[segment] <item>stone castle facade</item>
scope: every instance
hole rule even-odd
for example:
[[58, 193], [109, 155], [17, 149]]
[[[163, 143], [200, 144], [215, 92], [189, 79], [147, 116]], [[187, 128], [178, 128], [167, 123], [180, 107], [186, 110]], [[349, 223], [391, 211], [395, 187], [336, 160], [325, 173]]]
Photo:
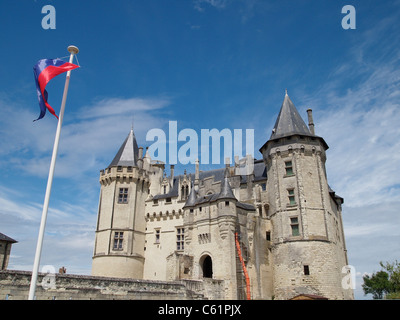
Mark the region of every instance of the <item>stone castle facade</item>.
[[315, 135], [311, 109], [307, 111], [309, 123], [307, 127], [287, 94], [286, 94], [270, 138], [261, 148], [262, 160], [255, 160], [248, 156], [240, 161], [236, 158], [234, 165], [215, 170], [201, 171], [197, 161], [194, 173], [174, 176], [174, 165], [170, 166], [170, 176], [165, 175], [165, 164], [151, 160], [147, 152], [143, 156], [143, 149], [138, 145], [132, 129], [110, 165], [99, 173], [101, 186], [92, 270], [92, 275], [97, 276], [164, 281], [189, 280], [216, 282], [223, 287], [223, 299], [289, 299], [300, 294], [321, 296], [331, 299], [353, 299], [352, 290], [342, 288], [342, 268], [348, 264], [341, 210], [343, 199], [329, 188], [325, 167], [327, 144], [322, 137]]

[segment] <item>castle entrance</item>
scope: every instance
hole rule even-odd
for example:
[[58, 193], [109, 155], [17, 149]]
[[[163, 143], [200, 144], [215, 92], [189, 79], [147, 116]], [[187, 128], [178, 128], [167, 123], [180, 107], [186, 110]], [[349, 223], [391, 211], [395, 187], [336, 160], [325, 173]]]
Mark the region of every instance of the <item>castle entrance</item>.
[[208, 255], [204, 256], [203, 256], [201, 260], [202, 261], [201, 266], [203, 274], [203, 278], [212, 278], [213, 272], [212, 264], [212, 260], [210, 256]]

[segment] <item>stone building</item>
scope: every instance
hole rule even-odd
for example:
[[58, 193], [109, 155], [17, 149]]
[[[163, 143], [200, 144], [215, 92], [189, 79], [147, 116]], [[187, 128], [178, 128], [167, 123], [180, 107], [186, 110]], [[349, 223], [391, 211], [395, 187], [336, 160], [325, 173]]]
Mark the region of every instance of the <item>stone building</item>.
[[234, 165], [210, 171], [201, 171], [197, 161], [194, 173], [174, 176], [174, 166], [170, 165], [170, 175], [166, 176], [164, 163], [151, 160], [147, 152], [143, 156], [143, 148], [138, 145], [132, 129], [109, 166], [100, 172], [100, 195], [92, 270], [93, 276], [100, 276], [163, 281], [192, 280], [223, 283], [225, 299], [289, 299], [299, 295], [314, 295], [332, 299], [353, 299], [352, 290], [342, 288], [342, 268], [348, 264], [342, 221], [341, 207], [343, 200], [329, 187], [325, 167], [327, 144], [322, 137], [315, 135], [312, 112], [308, 110], [308, 127], [304, 122], [286, 92], [285, 97], [270, 138], [261, 148], [262, 159], [256, 160], [248, 156], [240, 161], [236, 157]]
[[12, 244], [18, 242], [2, 233], [0, 233], [0, 270], [6, 270], [8, 266], [11, 250]]

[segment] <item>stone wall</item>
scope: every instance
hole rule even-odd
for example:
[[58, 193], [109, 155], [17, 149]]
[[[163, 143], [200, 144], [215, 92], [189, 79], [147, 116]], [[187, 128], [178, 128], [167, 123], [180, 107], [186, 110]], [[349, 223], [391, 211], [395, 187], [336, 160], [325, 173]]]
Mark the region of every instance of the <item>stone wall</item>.
[[[47, 274], [39, 273], [36, 290], [36, 299], [39, 300], [182, 300], [205, 299], [203, 293], [214, 292], [216, 295], [216, 290], [210, 290], [210, 284], [204, 285], [199, 282], [195, 284], [176, 281], [171, 282], [127, 279], [87, 276], [82, 275], [60, 274]], [[31, 277], [31, 272], [10, 270], [0, 271], [0, 300], [10, 299], [11, 300], [26, 300], [28, 296]], [[208, 298], [223, 298], [222, 296], [210, 297]], [[221, 284], [216, 283], [216, 288]], [[190, 290], [195, 288], [197, 292]]]

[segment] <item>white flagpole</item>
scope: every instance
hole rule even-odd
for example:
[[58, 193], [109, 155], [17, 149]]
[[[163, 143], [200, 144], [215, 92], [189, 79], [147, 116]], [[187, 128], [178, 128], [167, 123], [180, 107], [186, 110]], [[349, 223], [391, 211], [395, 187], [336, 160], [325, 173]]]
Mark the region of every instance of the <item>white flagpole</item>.
[[[54, 172], [59, 143], [60, 136], [64, 113], [68, 90], [70, 78], [71, 70], [67, 71], [66, 79], [59, 118], [54, 144], [48, 179], [44, 203], [43, 208], [41, 221], [37, 245], [31, 280], [30, 285], [29, 295], [28, 300], [34, 300], [39, 267], [42, 248], [44, 234], [51, 191]], [[79, 49], [74, 46], [69, 46], [68, 50], [70, 53], [70, 57], [69, 62], [72, 63], [74, 55], [78, 53]]]

